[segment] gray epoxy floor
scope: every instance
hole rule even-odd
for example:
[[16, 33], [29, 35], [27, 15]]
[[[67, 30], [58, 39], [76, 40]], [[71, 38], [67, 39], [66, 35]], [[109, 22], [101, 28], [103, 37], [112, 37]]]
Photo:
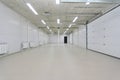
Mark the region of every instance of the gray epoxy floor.
[[120, 60], [115, 59], [98, 53], [90, 51], [77, 47], [70, 45], [48, 45], [37, 48], [36, 48], [19, 53], [9, 56], [2, 58], [0, 58], [0, 80], [120, 80]]

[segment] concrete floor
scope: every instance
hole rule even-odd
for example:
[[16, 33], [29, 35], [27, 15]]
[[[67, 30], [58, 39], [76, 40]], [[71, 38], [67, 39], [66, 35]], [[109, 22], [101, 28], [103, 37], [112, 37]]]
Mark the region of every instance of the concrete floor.
[[90, 51], [70, 45], [46, 45], [48, 46], [44, 46], [37, 48], [36, 48], [12, 55], [2, 58], [0, 58], [0, 80], [120, 80], [120, 60], [115, 59], [101, 54]]

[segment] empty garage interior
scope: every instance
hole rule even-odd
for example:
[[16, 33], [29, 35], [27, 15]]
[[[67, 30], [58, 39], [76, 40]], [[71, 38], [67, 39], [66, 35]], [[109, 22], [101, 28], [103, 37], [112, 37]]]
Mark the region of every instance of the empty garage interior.
[[0, 0], [0, 80], [120, 80], [120, 0]]

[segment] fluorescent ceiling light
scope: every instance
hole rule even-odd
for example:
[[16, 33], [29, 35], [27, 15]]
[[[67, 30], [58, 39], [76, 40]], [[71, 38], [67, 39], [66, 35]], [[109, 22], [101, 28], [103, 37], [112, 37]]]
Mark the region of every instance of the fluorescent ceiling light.
[[51, 28], [49, 31], [52, 32]]
[[73, 21], [74, 22], [79, 18], [77, 17], [75, 17]]
[[89, 5], [90, 4], [89, 0], [87, 3], [86, 1], [86, 5]]
[[39, 15], [38, 14], [35, 9], [34, 9], [30, 3], [26, 3], [26, 5], [31, 9], [29, 10], [33, 10], [32, 11], [35, 15]]
[[91, 1], [87, 0], [86, 5], [89, 5], [91, 3], [89, 2]]
[[40, 21], [44, 24], [46, 24], [44, 20], [42, 20]]
[[60, 19], [57, 19], [57, 23], [60, 24]]
[[64, 35], [66, 32], [65, 30]]
[[72, 25], [71, 23], [69, 26], [69, 29]]
[[68, 29], [67, 27], [66, 31], [70, 30]]
[[51, 29], [48, 27], [47, 25], [47, 29]]
[[56, 0], [56, 4], [60, 5], [58, 4], [60, 4], [60, 0]]

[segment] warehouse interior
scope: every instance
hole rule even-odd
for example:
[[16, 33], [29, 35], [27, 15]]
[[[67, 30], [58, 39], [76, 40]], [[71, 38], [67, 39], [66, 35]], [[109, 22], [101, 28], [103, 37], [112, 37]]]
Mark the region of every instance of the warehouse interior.
[[119, 38], [120, 30], [120, 0], [0, 0], [0, 80], [120, 80], [120, 47], [119, 49], [120, 43], [120, 36]]

